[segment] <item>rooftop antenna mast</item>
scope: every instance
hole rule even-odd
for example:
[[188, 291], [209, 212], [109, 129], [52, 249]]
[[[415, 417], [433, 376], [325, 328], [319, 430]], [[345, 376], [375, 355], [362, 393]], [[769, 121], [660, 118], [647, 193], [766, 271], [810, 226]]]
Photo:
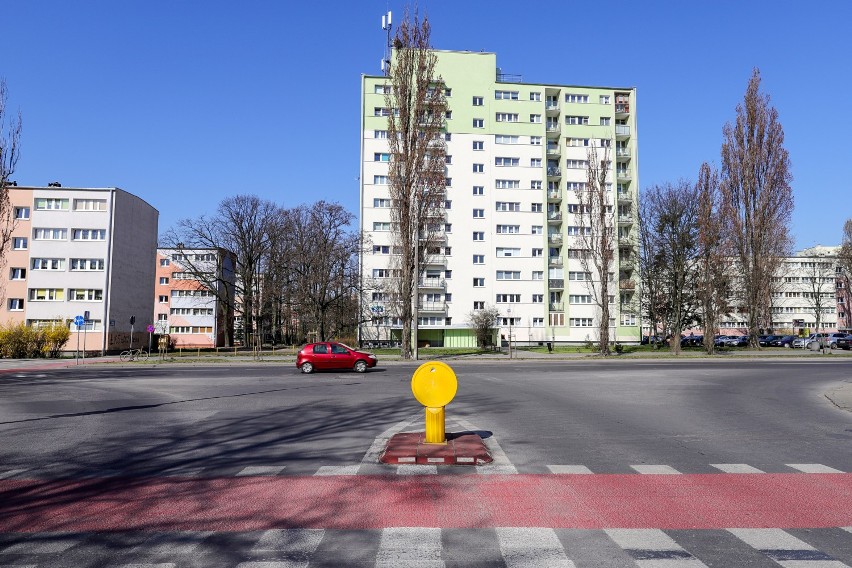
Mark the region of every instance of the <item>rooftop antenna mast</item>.
[[392, 12], [388, 11], [385, 15], [382, 16], [382, 30], [386, 31], [387, 35], [385, 52], [381, 64], [381, 70], [387, 77], [390, 72], [391, 50], [392, 16]]

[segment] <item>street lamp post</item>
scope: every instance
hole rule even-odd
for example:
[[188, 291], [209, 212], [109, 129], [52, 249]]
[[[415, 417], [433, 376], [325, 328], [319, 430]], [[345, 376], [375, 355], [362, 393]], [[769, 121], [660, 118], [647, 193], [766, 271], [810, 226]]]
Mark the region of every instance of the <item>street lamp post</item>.
[[509, 333], [508, 340], [509, 354], [509, 358], [512, 359], [512, 315], [511, 317], [512, 312], [511, 308], [508, 308], [507, 311], [509, 322]]

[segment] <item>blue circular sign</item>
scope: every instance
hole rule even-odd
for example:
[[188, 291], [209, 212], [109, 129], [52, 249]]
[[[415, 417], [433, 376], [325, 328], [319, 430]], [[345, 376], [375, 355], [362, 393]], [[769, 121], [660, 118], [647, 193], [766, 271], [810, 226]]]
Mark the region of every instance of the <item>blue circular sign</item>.
[[83, 317], [79, 315], [75, 317], [74, 322], [77, 327], [81, 327], [83, 326], [85, 321]]

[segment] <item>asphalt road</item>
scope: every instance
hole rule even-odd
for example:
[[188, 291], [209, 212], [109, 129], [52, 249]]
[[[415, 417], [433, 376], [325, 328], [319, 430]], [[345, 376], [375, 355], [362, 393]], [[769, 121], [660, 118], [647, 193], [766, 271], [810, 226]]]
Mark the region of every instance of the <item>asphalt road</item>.
[[[53, 370], [0, 374], [0, 519], [0, 563], [55, 566], [146, 564], [277, 567], [294, 565], [327, 566], [636, 566], [652, 558], [684, 561], [670, 566], [770, 566], [803, 560], [852, 563], [852, 485], [852, 413], [835, 407], [824, 395], [852, 378], [852, 360], [829, 360], [462, 362], [452, 364], [460, 381], [457, 397], [447, 408], [447, 431], [478, 431], [495, 455], [491, 481], [463, 467], [380, 465], [375, 459], [383, 440], [396, 431], [422, 429], [422, 410], [409, 390], [414, 364], [390, 364], [363, 375], [331, 372], [304, 376], [290, 365], [224, 367], [140, 366]], [[140, 503], [164, 491], [173, 496], [173, 504], [121, 512], [128, 502]], [[400, 517], [393, 506], [418, 491], [422, 516]], [[465, 501], [479, 495], [471, 520], [452, 519], [452, 501]], [[243, 502], [252, 512], [225, 522], [221, 512]], [[599, 503], [595, 519], [567, 514]], [[746, 505], [739, 511], [719, 506], [721, 497]], [[405, 543], [415, 543], [431, 563], [411, 554]], [[337, 496], [354, 491], [362, 501], [339, 502]], [[701, 507], [715, 498], [717, 503], [710, 516]], [[632, 502], [636, 491], [654, 497]]]

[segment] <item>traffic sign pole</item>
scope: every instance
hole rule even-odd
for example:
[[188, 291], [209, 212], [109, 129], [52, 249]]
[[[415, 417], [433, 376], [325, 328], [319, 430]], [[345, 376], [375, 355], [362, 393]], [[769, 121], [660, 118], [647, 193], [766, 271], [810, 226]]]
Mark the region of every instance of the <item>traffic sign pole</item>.
[[[74, 319], [74, 323], [77, 327], [77, 347], [75, 355], [75, 364], [79, 366], [80, 342], [80, 330], [85, 321], [83, 316], [77, 315]], [[84, 347], [85, 349], [85, 342]]]

